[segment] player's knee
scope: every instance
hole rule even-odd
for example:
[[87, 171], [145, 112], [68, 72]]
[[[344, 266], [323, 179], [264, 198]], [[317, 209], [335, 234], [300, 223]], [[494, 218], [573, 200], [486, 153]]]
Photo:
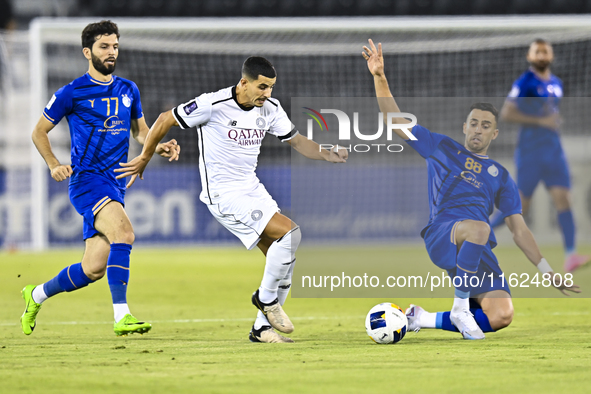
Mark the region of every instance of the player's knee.
[[132, 229], [128, 229], [124, 229], [118, 233], [114, 240], [112, 240], [112, 243], [120, 243], [132, 245], [134, 243], [135, 239], [135, 235]]
[[514, 312], [512, 307], [505, 307], [507, 308], [502, 308], [496, 311], [489, 319], [491, 326], [494, 330], [499, 330], [508, 327], [511, 323], [513, 319]]
[[275, 241], [278, 244], [287, 249], [291, 249], [293, 253], [298, 248], [301, 241], [301, 231], [298, 225], [287, 232], [281, 237]]
[[124, 241], [120, 243], [123, 243], [131, 245], [134, 243], [135, 239], [135, 235], [133, 231], [128, 231], [130, 232], [126, 232], [124, 236]]
[[301, 231], [299, 226], [297, 226], [292, 230], [291, 235], [291, 242], [292, 248], [295, 252], [299, 246], [301, 241], [302, 236]]
[[106, 272], [106, 267], [92, 267], [92, 266], [87, 269], [84, 270], [85, 275], [91, 280], [94, 281], [101, 280], [99, 279], [103, 278]]

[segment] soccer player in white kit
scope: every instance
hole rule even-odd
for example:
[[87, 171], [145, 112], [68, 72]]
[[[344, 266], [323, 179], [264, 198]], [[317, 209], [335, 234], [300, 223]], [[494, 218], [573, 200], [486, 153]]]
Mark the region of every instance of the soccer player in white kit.
[[214, 217], [225, 227], [240, 239], [249, 250], [257, 246], [267, 256], [263, 278], [259, 288], [252, 296], [252, 302], [259, 310], [256, 320], [249, 335], [250, 341], [279, 343], [294, 342], [274, 330], [289, 334], [295, 329], [282, 307], [290, 289], [296, 251], [302, 238], [299, 227], [288, 218], [280, 213], [280, 209], [255, 174], [261, 144], [265, 134], [271, 134], [288, 143], [301, 154], [311, 159], [342, 163], [346, 161], [348, 153], [345, 149], [327, 150], [297, 132], [278, 101], [270, 98], [276, 79], [276, 71], [269, 61], [261, 57], [249, 57], [243, 64], [242, 77], [237, 85], [201, 95], [169, 111], [162, 113], [152, 127], [146, 139], [142, 153], [128, 163], [122, 165], [118, 178], [131, 176], [128, 187], [142, 174], [151, 158], [159, 141], [165, 136], [172, 126], [179, 126], [184, 129], [197, 127], [200, 153], [199, 165], [202, 184], [201, 201], [205, 203]]

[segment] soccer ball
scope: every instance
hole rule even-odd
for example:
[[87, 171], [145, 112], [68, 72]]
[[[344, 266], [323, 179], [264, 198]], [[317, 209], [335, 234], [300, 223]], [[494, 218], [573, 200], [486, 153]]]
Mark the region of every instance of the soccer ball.
[[401, 308], [395, 304], [391, 303], [381, 303], [372, 308], [367, 315], [365, 325], [367, 333], [374, 342], [380, 344], [393, 344], [398, 342], [403, 339], [406, 333], [408, 323], [407, 318]]

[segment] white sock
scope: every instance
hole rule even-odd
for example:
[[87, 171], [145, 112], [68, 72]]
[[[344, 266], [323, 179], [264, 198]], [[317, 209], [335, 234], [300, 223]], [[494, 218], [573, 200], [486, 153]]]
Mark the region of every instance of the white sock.
[[451, 312], [452, 313], [454, 314], [459, 313], [466, 310], [469, 310], [469, 298], [464, 298], [466, 299], [454, 297], [454, 301], [453, 306]]
[[295, 258], [293, 264], [291, 264], [287, 274], [279, 283], [278, 289], [277, 291], [277, 295], [280, 305], [284, 305], [285, 302], [290, 290], [293, 271], [295, 264]]
[[[295, 263], [295, 256], [294, 254], [293, 262], [290, 264], [286, 274], [279, 282], [277, 286], [277, 289], [272, 298], [269, 302], [273, 301], [277, 296], [280, 306], [284, 304], [289, 293], [291, 285], [291, 280]], [[271, 326], [264, 314], [259, 310], [254, 325], [254, 329], [259, 329], [265, 325]], [[261, 287], [259, 290], [259, 298], [263, 302], [265, 302], [260, 295], [266, 290]], [[299, 239], [298, 244], [299, 246]], [[299, 227], [298, 230], [299, 233]]]
[[45, 292], [44, 289], [44, 285], [43, 284], [36, 286], [33, 291], [32, 294], [33, 301], [39, 304], [43, 303], [48, 297]]
[[118, 304], [113, 304], [114, 312], [114, 318], [115, 322], [119, 322], [125, 315], [130, 314], [130, 311], [127, 303], [122, 303]]
[[277, 289], [274, 290], [274, 291], [261, 286], [259, 289], [259, 297], [260, 301], [266, 304], [270, 303], [276, 299], [277, 297]]
[[287, 232], [284, 236], [272, 243], [267, 252], [265, 269], [259, 292], [259, 298], [261, 302], [266, 303], [272, 302], [278, 296], [277, 294], [279, 283], [287, 274], [295, 259], [295, 253], [300, 242], [301, 238], [301, 234], [299, 226]]
[[254, 328], [258, 330], [259, 329], [263, 326], [270, 326], [270, 324], [264, 314], [259, 310], [257, 314], [257, 317], [254, 324]]
[[422, 312], [420, 316], [419, 322], [419, 326], [422, 328], [436, 328], [436, 323], [437, 313], [432, 313], [425, 311]]

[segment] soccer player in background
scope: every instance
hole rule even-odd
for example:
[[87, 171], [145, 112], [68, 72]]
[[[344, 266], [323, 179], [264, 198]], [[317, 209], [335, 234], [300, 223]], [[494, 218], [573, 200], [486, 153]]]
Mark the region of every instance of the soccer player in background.
[[[39, 286], [29, 285], [21, 291], [27, 307], [21, 318], [22, 331], [29, 336], [35, 328], [37, 314], [46, 299], [64, 291], [68, 292], [80, 289], [107, 275], [114, 308], [114, 332], [118, 335], [147, 332], [152, 328], [149, 323], [139, 321], [130, 313], [126, 297], [130, 274], [130, 254], [134, 240], [133, 229], [124, 209], [125, 182], [117, 179], [113, 170], [119, 167], [118, 163], [127, 159], [130, 134], [142, 145], [149, 130], [143, 115], [139, 91], [134, 82], [113, 75], [118, 55], [118, 43], [119, 33], [117, 25], [107, 20], [87, 25], [82, 34], [83, 54], [89, 62], [88, 72], [57, 91], [47, 105], [32, 134], [33, 142], [49, 167], [53, 179], [59, 182], [69, 178], [69, 193], [70, 199], [77, 212], [83, 216], [83, 237], [86, 246], [82, 261], [64, 268], [56, 277]], [[61, 164], [53, 153], [48, 134], [63, 118], [67, 118], [71, 139], [71, 165]], [[172, 160], [178, 160], [180, 149], [175, 140], [155, 147], [157, 153]]]
[[[526, 256], [542, 273], [553, 275], [553, 270], [541, 254], [537, 245], [521, 214], [521, 205], [517, 187], [506, 169], [486, 155], [490, 143], [498, 136], [497, 121], [498, 112], [490, 103], [475, 103], [471, 108], [463, 127], [465, 138], [463, 145], [444, 135], [431, 132], [418, 124], [411, 129], [417, 140], [413, 140], [402, 130], [394, 130], [401, 137], [427, 161], [429, 183], [430, 219], [428, 225], [421, 232], [429, 255], [434, 264], [448, 272], [455, 287], [453, 307], [449, 312], [430, 313], [418, 306], [413, 305], [406, 311], [409, 322], [408, 330], [418, 330], [422, 328], [438, 328], [451, 331], [459, 331], [465, 339], [484, 339], [484, 332], [491, 332], [508, 326], [512, 322], [513, 308], [508, 285], [501, 277], [502, 272], [492, 250], [496, 245], [496, 240], [488, 222], [495, 205], [500, 210], [516, 244]], [[373, 40], [369, 40], [370, 48], [364, 46], [363, 56], [374, 79], [375, 90], [381, 112], [385, 114], [401, 112], [390, 91], [384, 71], [384, 64], [381, 43], [376, 50]], [[577, 285], [566, 286], [561, 282], [557, 288], [564, 294], [568, 291], [579, 292]], [[487, 280], [477, 286], [470, 280], [475, 277], [479, 279], [486, 275]], [[405, 118], [395, 118], [393, 122], [399, 124], [410, 123]], [[477, 304], [478, 308], [470, 308], [470, 301]]]
[[[524, 215], [529, 211], [532, 195], [539, 182], [543, 180], [557, 211], [558, 220], [563, 238], [565, 253], [564, 271], [571, 272], [590, 261], [590, 257], [578, 255], [575, 246], [576, 236], [575, 225], [570, 202], [570, 176], [567, 161], [560, 140], [559, 132], [560, 126], [559, 104], [563, 94], [562, 81], [550, 72], [550, 66], [554, 58], [552, 44], [542, 39], [538, 39], [531, 43], [527, 55], [527, 60], [531, 67], [515, 81], [500, 114], [501, 121], [521, 124], [517, 148], [515, 154], [517, 173], [517, 183], [521, 198]], [[491, 224], [495, 228], [503, 223], [502, 214], [494, 217]]]
[[298, 133], [278, 101], [270, 97], [278, 75], [271, 63], [263, 57], [249, 57], [243, 64], [242, 77], [236, 86], [228, 87], [212, 93], [205, 93], [169, 111], [162, 113], [149, 132], [142, 153], [116, 171], [121, 173], [118, 178], [131, 176], [128, 187], [142, 174], [153, 154], [158, 142], [165, 136], [172, 126], [179, 126], [183, 129], [197, 127], [200, 154], [199, 163], [202, 186], [200, 198], [218, 222], [239, 238], [247, 249], [258, 247], [266, 257], [266, 263], [260, 288], [252, 295], [252, 303], [260, 310], [248, 337], [253, 342], [285, 343], [294, 341], [277, 333], [274, 329], [289, 334], [295, 329], [282, 307], [289, 292], [295, 260], [295, 254], [301, 239], [300, 228], [287, 217], [281, 214], [277, 204], [260, 182], [255, 173], [262, 140], [266, 134], [270, 134], [289, 144], [301, 154], [308, 158], [338, 163], [346, 162], [348, 152], [343, 149], [329, 151]]

